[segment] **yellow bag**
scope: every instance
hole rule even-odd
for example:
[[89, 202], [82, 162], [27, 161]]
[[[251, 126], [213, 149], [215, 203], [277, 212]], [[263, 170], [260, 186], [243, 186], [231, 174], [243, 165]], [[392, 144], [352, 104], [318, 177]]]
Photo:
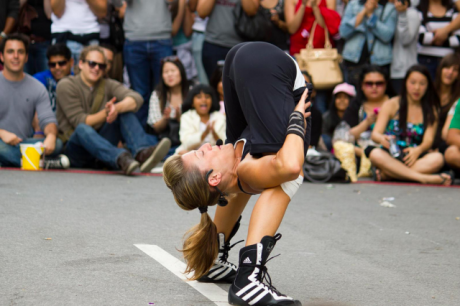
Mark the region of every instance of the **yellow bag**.
[[333, 48], [330, 42], [327, 28], [325, 28], [325, 45], [324, 49], [314, 49], [313, 44], [313, 39], [317, 23], [315, 20], [312, 28], [308, 43], [305, 49], [301, 49], [300, 54], [294, 55], [297, 61], [301, 70], [307, 70], [312, 77], [312, 81], [316, 89], [330, 89], [343, 82], [343, 76], [339, 64], [341, 58], [336, 48]]

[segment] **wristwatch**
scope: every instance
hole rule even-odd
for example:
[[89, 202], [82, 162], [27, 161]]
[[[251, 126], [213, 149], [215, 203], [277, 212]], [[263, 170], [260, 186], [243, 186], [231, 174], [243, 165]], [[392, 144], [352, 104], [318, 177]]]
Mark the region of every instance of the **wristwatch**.
[[0, 34], [1, 37], [5, 39], [6, 37], [7, 39], [7, 34], [6, 33], [2, 31]]

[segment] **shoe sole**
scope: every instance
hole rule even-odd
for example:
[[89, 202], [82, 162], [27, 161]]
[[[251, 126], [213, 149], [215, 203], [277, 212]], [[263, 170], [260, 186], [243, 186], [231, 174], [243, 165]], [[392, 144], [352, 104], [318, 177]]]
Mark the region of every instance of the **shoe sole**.
[[166, 156], [169, 151], [171, 147], [171, 142], [169, 139], [165, 138], [158, 143], [156, 148], [150, 157], [141, 165], [140, 169], [142, 173], [150, 173], [151, 170]]
[[139, 163], [136, 161], [135, 161], [131, 163], [128, 168], [124, 174], [127, 175], [131, 175], [138, 167], [139, 169]]

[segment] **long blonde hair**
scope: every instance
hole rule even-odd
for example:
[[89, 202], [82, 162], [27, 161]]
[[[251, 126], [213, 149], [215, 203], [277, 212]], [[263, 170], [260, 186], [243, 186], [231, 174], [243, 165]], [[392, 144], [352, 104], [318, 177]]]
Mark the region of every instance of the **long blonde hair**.
[[[167, 186], [173, 193], [176, 202], [183, 210], [193, 210], [200, 207], [205, 207], [215, 205], [219, 197], [219, 193], [210, 189], [204, 173], [202, 173], [195, 167], [190, 167], [186, 168], [180, 155], [174, 155], [167, 159], [163, 168], [163, 177]], [[186, 261], [187, 265], [185, 273], [194, 272], [194, 276], [189, 280], [195, 280], [205, 275], [209, 271], [218, 255], [218, 247], [217, 229], [207, 212], [201, 214], [200, 223], [188, 230], [184, 236], [184, 240], [182, 252]]]

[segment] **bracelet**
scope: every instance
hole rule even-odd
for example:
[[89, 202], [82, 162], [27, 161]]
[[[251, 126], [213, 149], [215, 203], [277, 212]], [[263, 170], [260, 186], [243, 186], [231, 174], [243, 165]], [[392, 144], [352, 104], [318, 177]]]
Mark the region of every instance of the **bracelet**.
[[44, 137], [44, 132], [40, 131], [36, 131], [35, 130], [34, 135], [43, 135]]
[[297, 111], [295, 111], [290, 115], [289, 124], [287, 128], [286, 136], [290, 134], [294, 134], [304, 139], [306, 130], [305, 131], [305, 126], [304, 117], [301, 112]]

